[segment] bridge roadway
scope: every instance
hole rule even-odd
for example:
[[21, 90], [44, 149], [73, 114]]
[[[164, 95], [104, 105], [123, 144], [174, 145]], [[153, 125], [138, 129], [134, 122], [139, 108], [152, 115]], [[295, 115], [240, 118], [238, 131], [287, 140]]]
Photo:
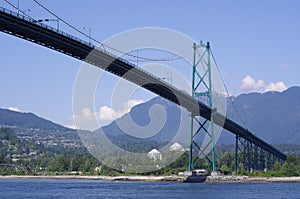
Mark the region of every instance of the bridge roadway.
[[[83, 61], [91, 64], [132, 82], [158, 95], [175, 103], [191, 112], [195, 116], [200, 116], [206, 119], [210, 120], [212, 111], [209, 107], [193, 98], [192, 96], [174, 87], [145, 71], [124, 60], [94, 46], [87, 42], [46, 25], [38, 22], [32, 19], [0, 7], [0, 29], [1, 31], [29, 41], [54, 50]], [[253, 134], [248, 130], [218, 112], [214, 112], [213, 115], [214, 123], [220, 126], [232, 133], [242, 138], [251, 142], [266, 151], [282, 160], [286, 160], [286, 155]]]

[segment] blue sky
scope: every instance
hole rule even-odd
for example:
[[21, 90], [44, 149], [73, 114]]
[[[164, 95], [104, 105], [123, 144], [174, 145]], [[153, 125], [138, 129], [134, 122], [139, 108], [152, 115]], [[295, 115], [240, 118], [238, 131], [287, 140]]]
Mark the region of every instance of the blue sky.
[[[300, 40], [300, 22], [299, 1], [274, 1], [268, 0], [258, 1], [233, 1], [227, 0], [221, 1], [160, 1], [156, 0], [150, 1], [99, 1], [94, 0], [82, 1], [71, 1], [45, 0], [41, 2], [61, 17], [80, 29], [87, 27], [92, 27], [92, 36], [102, 41], [116, 34], [133, 28], [152, 27], [159, 27], [173, 29], [188, 35], [196, 40], [210, 41], [212, 49], [224, 80], [231, 94], [237, 95], [244, 92], [255, 91], [259, 92], [286, 87], [299, 86]], [[56, 52], [2, 33], [0, 33], [1, 68], [0, 89], [1, 94], [0, 103], [1, 108], [15, 107], [24, 112], [32, 112], [38, 115], [64, 125], [71, 125], [72, 107], [72, 97], [73, 85], [81, 62]], [[40, 8], [31, 0], [20, 0], [20, 9], [25, 10], [30, 9], [29, 14], [35, 18], [47, 18], [52, 17]], [[103, 92], [97, 104], [100, 108], [104, 106], [110, 107]], [[12, 9], [8, 4], [0, 0], [0, 6]], [[77, 35], [73, 31], [62, 25], [61, 26], [66, 32]], [[17, 4], [17, 0], [10, 0], [10, 2]]]

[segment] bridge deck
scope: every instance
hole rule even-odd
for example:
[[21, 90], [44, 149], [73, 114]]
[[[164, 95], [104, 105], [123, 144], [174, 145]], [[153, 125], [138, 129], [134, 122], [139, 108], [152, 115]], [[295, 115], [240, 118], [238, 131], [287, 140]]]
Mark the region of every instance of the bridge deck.
[[[0, 8], [0, 30], [4, 32], [38, 44], [91, 64], [100, 68], [130, 81], [160, 96], [173, 102], [186, 109], [196, 116], [201, 116], [209, 120], [211, 115], [212, 111], [209, 107], [193, 98], [188, 94], [180, 90], [179, 90], [147, 72], [124, 60], [95, 47], [87, 42], [41, 23], [3, 8]], [[220, 113], [217, 112], [213, 114], [214, 122], [230, 132], [251, 142], [268, 152], [283, 160], [286, 160], [286, 155], [253, 134], [249, 131]]]

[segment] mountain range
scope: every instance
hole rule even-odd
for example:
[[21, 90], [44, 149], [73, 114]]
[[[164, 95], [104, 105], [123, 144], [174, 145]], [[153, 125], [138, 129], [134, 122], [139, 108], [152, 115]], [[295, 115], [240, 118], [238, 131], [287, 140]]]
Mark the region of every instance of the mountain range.
[[[282, 92], [252, 93], [246, 94], [242, 94], [236, 97], [231, 97], [227, 99], [227, 115], [232, 116], [235, 109], [236, 110], [239, 122], [253, 133], [267, 142], [273, 144], [283, 144], [287, 143], [296, 144], [300, 144], [300, 87], [292, 87]], [[190, 121], [188, 112], [183, 110], [175, 104], [160, 97], [156, 97], [146, 102], [138, 105], [132, 108], [130, 112], [109, 124], [96, 131], [102, 130], [114, 143], [121, 145], [122, 142], [148, 143], [153, 142], [160, 146], [161, 143], [180, 142], [188, 142]], [[34, 140], [36, 139], [47, 144], [67, 144], [71, 145], [76, 141], [76, 145], [80, 145], [80, 140], [76, 131], [54, 123], [48, 120], [39, 117], [31, 113], [22, 113], [4, 109], [0, 109], [0, 126], [12, 127], [21, 138]], [[227, 132], [223, 132], [217, 144], [226, 144], [234, 142], [233, 135]]]
[[300, 87], [292, 87], [282, 92], [269, 92], [261, 94], [259, 93], [242, 94], [232, 100], [246, 126], [250, 130], [258, 136], [269, 142], [273, 144], [289, 143], [294, 144], [300, 144]]
[[[227, 115], [232, 119], [240, 124], [249, 130], [254, 134], [269, 143], [274, 144], [300, 144], [300, 87], [292, 87], [282, 92], [274, 92], [242, 94], [236, 97], [229, 97], [227, 100]], [[128, 133], [138, 135], [142, 130], [137, 128], [135, 124], [144, 127], [150, 124], [151, 108], [157, 105], [163, 107], [166, 112], [167, 118], [163, 127], [157, 132], [156, 136], [152, 136], [146, 139], [151, 140], [169, 142], [173, 139], [176, 133], [181, 134], [177, 140], [185, 143], [189, 143], [190, 123], [189, 114], [176, 105], [160, 97], [156, 97], [146, 103], [136, 106], [127, 114], [101, 129], [113, 139], [118, 139], [126, 140], [135, 138], [127, 135]], [[217, 144], [234, 144], [234, 139], [233, 134], [223, 131]], [[162, 113], [158, 113], [152, 117], [160, 118], [157, 120], [164, 120]], [[122, 129], [119, 124], [126, 124], [126, 130]], [[128, 123], [128, 117], [132, 118], [133, 122]], [[180, 119], [181, 126], [178, 125]]]

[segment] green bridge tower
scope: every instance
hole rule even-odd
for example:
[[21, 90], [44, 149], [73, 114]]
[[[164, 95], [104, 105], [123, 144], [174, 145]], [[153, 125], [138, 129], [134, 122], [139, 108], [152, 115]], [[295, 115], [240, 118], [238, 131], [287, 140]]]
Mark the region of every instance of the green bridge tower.
[[[212, 77], [211, 62], [212, 58], [209, 41], [206, 45], [201, 42], [198, 46], [195, 42], [193, 46], [194, 52], [192, 75], [192, 97], [198, 100], [205, 101], [207, 105], [212, 109], [210, 110], [215, 110], [213, 106], [213, 98]], [[213, 120], [213, 113], [212, 113], [209, 121], [204, 119], [199, 116], [191, 115], [190, 141], [189, 161], [188, 170], [191, 171], [194, 169], [194, 163], [202, 154], [212, 165], [212, 171], [216, 171], [215, 160], [215, 147], [214, 149], [215, 141], [215, 132]], [[209, 137], [211, 139], [206, 143], [202, 143], [201, 146], [197, 140], [197, 136], [199, 136], [199, 133], [204, 131]], [[207, 154], [212, 154], [210, 159]], [[206, 152], [211, 149], [211, 153]]]

